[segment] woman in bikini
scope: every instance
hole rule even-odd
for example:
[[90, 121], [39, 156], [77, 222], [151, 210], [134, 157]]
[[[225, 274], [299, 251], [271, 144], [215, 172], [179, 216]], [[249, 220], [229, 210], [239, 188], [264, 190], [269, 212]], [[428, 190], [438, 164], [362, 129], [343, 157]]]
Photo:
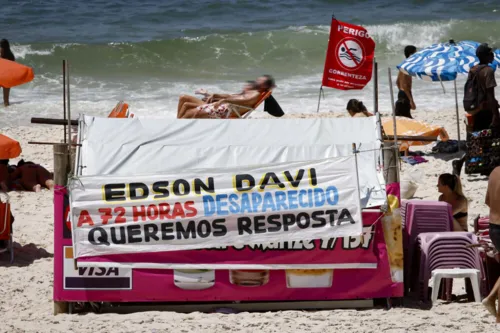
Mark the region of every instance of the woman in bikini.
[[448, 203], [452, 206], [453, 218], [453, 227], [454, 231], [468, 231], [467, 221], [468, 213], [468, 203], [463, 193], [460, 179], [458, 176], [446, 173], [439, 176], [438, 183], [438, 190], [441, 194], [438, 201], [443, 201]]
[[[214, 119], [219, 118], [226, 118], [232, 108], [239, 112], [245, 111], [247, 107], [253, 107], [262, 97], [266, 93], [270, 90], [275, 87], [274, 79], [269, 75], [265, 75], [258, 78], [254, 87], [254, 88], [244, 92], [240, 95], [232, 95], [226, 98], [222, 98], [218, 102], [200, 105], [185, 103], [177, 117], [180, 118], [210, 118]], [[237, 107], [242, 105], [242, 108]]]
[[177, 118], [182, 118], [186, 110], [200, 106], [209, 104], [214, 103], [222, 99], [242, 95], [247, 91], [251, 90], [256, 88], [256, 81], [247, 81], [244, 86], [242, 92], [235, 94], [211, 94], [204, 89], [199, 89], [195, 91], [195, 94], [203, 95], [202, 99], [187, 95], [180, 96], [178, 106], [178, 114]]

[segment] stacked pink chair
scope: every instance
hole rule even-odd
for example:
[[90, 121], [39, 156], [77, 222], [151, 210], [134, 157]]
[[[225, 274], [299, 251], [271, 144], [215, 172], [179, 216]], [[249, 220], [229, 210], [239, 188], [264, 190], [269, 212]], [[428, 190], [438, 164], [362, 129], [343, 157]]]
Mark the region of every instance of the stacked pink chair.
[[[421, 288], [421, 294], [424, 300], [427, 300], [429, 279], [433, 270], [440, 269], [474, 269], [480, 272], [480, 281], [477, 281], [478, 284], [484, 283], [485, 276], [478, 249], [476, 247], [472, 248], [467, 247], [468, 245], [477, 244], [478, 239], [473, 233], [467, 232], [433, 232], [431, 233], [421, 233], [418, 237], [421, 249], [420, 268], [419, 280]], [[436, 285], [435, 288], [440, 288]]]
[[453, 230], [452, 208], [448, 203], [435, 201], [412, 200], [405, 203], [405, 213], [403, 233], [403, 238], [405, 253], [405, 291], [411, 290], [411, 277], [414, 276], [414, 267], [419, 268], [419, 263], [414, 258], [415, 254], [419, 253], [418, 235], [422, 233], [435, 232], [447, 232]]

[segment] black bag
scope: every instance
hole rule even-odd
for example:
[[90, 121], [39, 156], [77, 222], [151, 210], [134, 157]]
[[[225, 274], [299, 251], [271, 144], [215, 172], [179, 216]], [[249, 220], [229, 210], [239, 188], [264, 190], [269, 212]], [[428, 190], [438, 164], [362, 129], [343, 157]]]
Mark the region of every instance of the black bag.
[[478, 69], [474, 72], [470, 71], [466, 82], [464, 88], [464, 94], [463, 103], [465, 111], [470, 112], [478, 110], [485, 97], [485, 93], [482, 88], [479, 84], [478, 80], [478, 76], [481, 70], [487, 67], [487, 65], [480, 65]]

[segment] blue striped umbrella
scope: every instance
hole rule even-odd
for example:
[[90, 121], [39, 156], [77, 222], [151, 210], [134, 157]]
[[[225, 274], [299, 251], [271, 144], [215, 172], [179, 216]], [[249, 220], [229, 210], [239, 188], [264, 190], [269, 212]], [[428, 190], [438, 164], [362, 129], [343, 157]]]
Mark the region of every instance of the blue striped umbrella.
[[[455, 81], [458, 73], [463, 74], [467, 74], [471, 68], [479, 63], [479, 59], [475, 56], [476, 50], [480, 43], [472, 41], [467, 41], [455, 42], [451, 41], [447, 43], [441, 43], [432, 45], [417, 52], [402, 62], [397, 68], [406, 74], [430, 81]], [[500, 51], [494, 50], [495, 60], [490, 66], [495, 70], [500, 62]]]

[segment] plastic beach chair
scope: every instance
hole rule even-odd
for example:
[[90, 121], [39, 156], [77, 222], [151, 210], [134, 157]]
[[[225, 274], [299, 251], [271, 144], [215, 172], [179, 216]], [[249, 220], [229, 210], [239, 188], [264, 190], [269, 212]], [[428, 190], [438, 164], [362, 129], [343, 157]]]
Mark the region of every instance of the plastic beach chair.
[[479, 285], [480, 277], [480, 271], [476, 269], [471, 269], [453, 268], [451, 269], [436, 269], [432, 271], [433, 287], [431, 298], [431, 300], [434, 304], [437, 301], [438, 293], [442, 278], [469, 278], [471, 282], [474, 294], [475, 302], [481, 302], [481, 298]]
[[405, 219], [403, 237], [405, 253], [405, 286], [406, 290], [410, 289], [413, 274], [412, 273], [413, 267], [419, 267], [419, 263], [413, 260], [415, 253], [419, 254], [418, 247], [418, 235], [422, 233], [431, 232], [444, 232], [451, 231], [453, 226], [452, 213], [451, 205], [444, 202], [432, 201], [413, 200], [405, 202]]
[[[418, 236], [421, 250], [419, 280], [421, 288], [421, 296], [425, 301], [427, 298], [428, 286], [429, 280], [435, 270], [442, 269], [447, 269], [444, 271], [438, 271], [433, 275], [437, 275], [433, 285], [433, 297], [438, 294], [439, 286], [436, 280], [449, 277], [454, 278], [458, 278], [464, 276], [470, 278], [475, 296], [475, 300], [478, 301], [479, 287], [483, 281], [484, 273], [478, 250], [477, 248], [471, 248], [467, 245], [477, 244], [477, 238], [473, 233], [467, 232], [437, 232], [433, 233], [423, 233]], [[472, 271], [460, 271], [463, 269], [469, 269]], [[480, 273], [474, 273], [475, 269]]]
[[[11, 213], [9, 200], [9, 196], [4, 192], [0, 192], [0, 240], [8, 242], [6, 248], [0, 248], [0, 254], [9, 251], [10, 253], [10, 263], [13, 263], [14, 259], [14, 255], [13, 244], [11, 223], [12, 223], [11, 217]], [[1, 200], [3, 196], [5, 199]]]
[[[267, 92], [263, 94], [257, 103], [252, 107], [243, 106], [235, 104], [228, 103], [229, 107], [229, 111], [226, 117], [227, 118], [240, 118], [244, 119], [249, 117], [252, 112], [270, 96], [271, 96], [272, 92], [273, 91], [267, 91]], [[238, 109], [245, 109], [244, 111], [240, 112], [239, 113]]]

